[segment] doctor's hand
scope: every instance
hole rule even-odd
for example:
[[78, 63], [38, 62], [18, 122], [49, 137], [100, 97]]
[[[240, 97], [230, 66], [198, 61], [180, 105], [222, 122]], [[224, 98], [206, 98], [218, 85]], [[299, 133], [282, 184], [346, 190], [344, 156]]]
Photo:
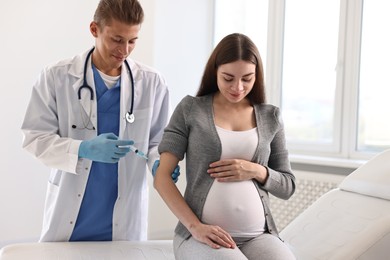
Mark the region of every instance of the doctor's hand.
[[98, 136], [90, 140], [85, 140], [81, 142], [79, 149], [79, 157], [89, 159], [93, 161], [108, 163], [114, 163], [118, 162], [120, 158], [124, 157], [131, 149], [128, 147], [117, 147], [120, 146], [132, 145], [135, 143], [130, 140], [118, 140], [118, 138], [115, 134], [111, 133], [106, 133]]
[[268, 176], [268, 172], [266, 168], [259, 164], [244, 160], [240, 159], [224, 159], [226, 160], [221, 160], [211, 163], [207, 172], [209, 173], [211, 177], [216, 179], [217, 181], [224, 182], [242, 181], [247, 180], [255, 179], [261, 183], [264, 184]]
[[[177, 165], [171, 175], [172, 179], [174, 182], [175, 184], [178, 180], [179, 175], [180, 177], [180, 167], [181, 166]], [[153, 167], [152, 168], [152, 173], [153, 177], [155, 176], [157, 169], [160, 163], [160, 160], [156, 160], [154, 163]]]
[[200, 224], [193, 225], [189, 230], [194, 238], [199, 241], [203, 243], [208, 245], [213, 248], [216, 249], [220, 248], [222, 246], [226, 248], [230, 248], [235, 249], [236, 245], [233, 239], [228, 232], [227, 232], [218, 226], [204, 224], [202, 223], [198, 223]]

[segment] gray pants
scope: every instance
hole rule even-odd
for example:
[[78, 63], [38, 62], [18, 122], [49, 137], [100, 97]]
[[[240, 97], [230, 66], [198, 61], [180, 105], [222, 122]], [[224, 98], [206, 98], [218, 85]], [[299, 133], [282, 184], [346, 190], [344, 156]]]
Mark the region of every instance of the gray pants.
[[282, 242], [279, 238], [267, 233], [265, 233], [253, 238], [233, 238], [238, 246], [234, 249], [230, 249], [222, 247], [219, 249], [214, 249], [194, 239], [192, 236], [186, 240], [183, 240], [180, 236], [175, 235], [173, 243], [175, 256], [176, 260], [216, 260], [220, 259], [227, 260], [284, 260], [294, 260], [296, 259], [286, 244]]

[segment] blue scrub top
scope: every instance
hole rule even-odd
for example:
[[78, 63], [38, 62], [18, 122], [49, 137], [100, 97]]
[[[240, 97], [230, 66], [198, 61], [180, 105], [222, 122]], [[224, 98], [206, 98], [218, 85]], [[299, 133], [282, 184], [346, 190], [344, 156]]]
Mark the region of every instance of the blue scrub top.
[[[118, 193], [118, 163], [109, 163], [93, 162], [80, 210], [70, 241], [112, 241], [112, 220], [114, 207]], [[98, 118], [98, 135], [105, 133], [113, 133], [118, 136], [119, 132], [120, 96], [120, 78], [114, 88], [108, 89], [102, 78], [96, 68], [92, 65], [96, 89]]]

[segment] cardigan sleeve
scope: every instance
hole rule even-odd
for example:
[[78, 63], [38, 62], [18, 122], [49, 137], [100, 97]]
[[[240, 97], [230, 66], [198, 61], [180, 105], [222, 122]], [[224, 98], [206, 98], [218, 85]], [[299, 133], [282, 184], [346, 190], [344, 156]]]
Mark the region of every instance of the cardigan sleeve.
[[279, 125], [272, 141], [270, 145], [271, 152], [269, 157], [267, 169], [269, 175], [263, 187], [265, 189], [275, 196], [283, 199], [287, 199], [291, 197], [295, 191], [295, 178], [292, 172], [287, 150], [285, 137], [284, 126], [280, 111], [278, 108], [275, 108], [274, 113], [275, 122]]
[[192, 96], [187, 96], [182, 99], [175, 109], [170, 119], [168, 126], [165, 128], [163, 136], [158, 148], [160, 154], [164, 152], [169, 152], [175, 155], [181, 161], [184, 157], [185, 153], [187, 149], [188, 139], [189, 130], [187, 124], [186, 119], [190, 110], [193, 100]]

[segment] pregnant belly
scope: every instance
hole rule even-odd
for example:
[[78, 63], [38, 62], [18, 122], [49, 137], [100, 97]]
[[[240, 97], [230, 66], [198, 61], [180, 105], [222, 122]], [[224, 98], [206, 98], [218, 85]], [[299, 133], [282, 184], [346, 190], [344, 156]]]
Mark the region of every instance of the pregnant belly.
[[228, 232], [233, 236], [248, 236], [257, 235], [263, 232], [265, 222], [263, 205], [258, 192], [253, 182], [251, 181], [232, 182], [224, 183], [214, 181], [206, 199], [206, 201], [203, 209], [202, 222], [205, 223], [219, 226]]

